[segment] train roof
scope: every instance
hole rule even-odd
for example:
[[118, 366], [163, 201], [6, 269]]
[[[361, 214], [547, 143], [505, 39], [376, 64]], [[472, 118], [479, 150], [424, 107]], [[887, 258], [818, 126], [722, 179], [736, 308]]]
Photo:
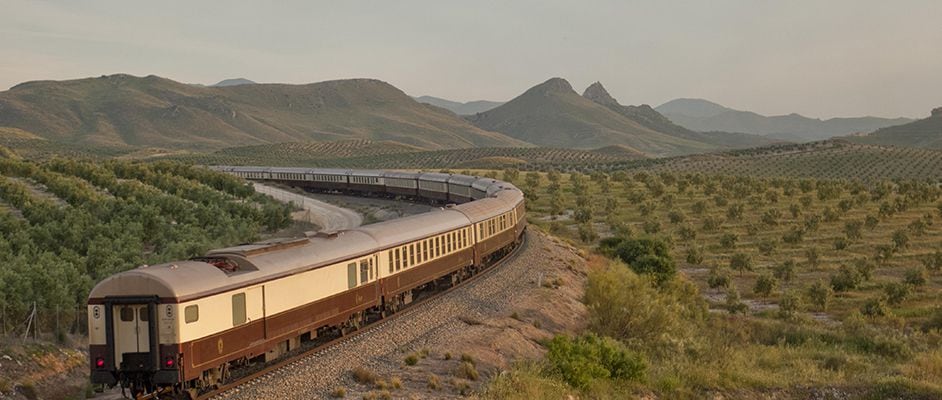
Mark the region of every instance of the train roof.
[[451, 174], [439, 173], [422, 173], [419, 175], [419, 179], [427, 181], [442, 182], [447, 182], [451, 176]]
[[470, 221], [464, 214], [449, 208], [439, 209], [424, 213], [359, 227], [353, 230], [370, 235], [378, 244], [380, 248], [395, 246], [419, 237], [429, 236], [453, 230], [468, 225]]
[[351, 170], [347, 172], [349, 175], [358, 176], [380, 177], [384, 177], [384, 172], [380, 170]]
[[478, 177], [463, 175], [451, 175], [448, 179], [448, 184], [458, 184], [464, 186], [471, 186], [472, 183], [479, 179]]
[[397, 178], [411, 179], [415, 179], [420, 175], [414, 172], [396, 171], [387, 171], [382, 174], [386, 177]]
[[[311, 238], [287, 239], [243, 245], [210, 251], [206, 256], [192, 260], [141, 267], [114, 275], [97, 284], [88, 297], [95, 299], [110, 296], [131, 296], [143, 293], [154, 294], [162, 298], [181, 302], [244, 286], [275, 279], [373, 252], [378, 244], [371, 236], [359, 231], [342, 231], [336, 233], [315, 236]], [[230, 272], [211, 264], [212, 260], [228, 261], [235, 269]]]

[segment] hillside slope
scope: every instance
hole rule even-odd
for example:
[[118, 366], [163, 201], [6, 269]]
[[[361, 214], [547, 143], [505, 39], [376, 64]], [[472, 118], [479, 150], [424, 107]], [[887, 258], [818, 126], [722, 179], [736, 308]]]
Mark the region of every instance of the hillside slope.
[[655, 131], [663, 133], [683, 139], [704, 143], [721, 148], [733, 149], [740, 148], [747, 148], [774, 144], [776, 140], [756, 135], [738, 133], [718, 132], [696, 132], [678, 125], [674, 123], [657, 111], [646, 104], [638, 106], [628, 105], [622, 105], [614, 98], [608, 92], [600, 82], [595, 82], [586, 89], [583, 94], [584, 97], [644, 126]]
[[689, 153], [712, 150], [714, 146], [668, 135], [648, 128], [576, 93], [565, 79], [553, 78], [532, 88], [510, 101], [492, 110], [467, 117], [475, 125], [482, 129], [504, 133], [514, 138], [541, 146], [587, 149], [616, 145], [624, 145], [645, 153], [658, 156]]
[[123, 145], [191, 149], [214, 149], [234, 146], [280, 142], [344, 140], [353, 139], [391, 140], [427, 149], [464, 148], [482, 146], [523, 146], [527, 144], [498, 133], [485, 131], [446, 111], [418, 103], [398, 89], [382, 81], [367, 79], [340, 80], [301, 85], [271, 84], [252, 84], [221, 87], [200, 87], [153, 76], [143, 78], [126, 75], [114, 75], [67, 81], [43, 81], [24, 83], [0, 94], [0, 126], [19, 128], [58, 142], [97, 146]]
[[431, 96], [421, 96], [414, 99], [418, 102], [428, 104], [446, 109], [459, 115], [471, 115], [491, 110], [505, 103], [499, 102], [483, 100], [464, 102], [458, 102]]
[[889, 127], [877, 130], [867, 135], [847, 137], [847, 139], [855, 142], [880, 145], [886, 145], [923, 148], [942, 149], [942, 107], [933, 109], [930, 117], [912, 122], [907, 124]]
[[696, 131], [713, 131], [740, 132], [768, 136], [787, 141], [812, 141], [861, 132], [868, 132], [885, 127], [907, 123], [913, 121], [906, 118], [898, 118], [892, 119], [872, 117], [834, 118], [825, 120], [808, 118], [798, 114], [774, 116], [765, 116], [753, 112], [731, 109], [715, 103], [700, 99], [676, 99], [654, 108], [659, 112], [678, 125]]

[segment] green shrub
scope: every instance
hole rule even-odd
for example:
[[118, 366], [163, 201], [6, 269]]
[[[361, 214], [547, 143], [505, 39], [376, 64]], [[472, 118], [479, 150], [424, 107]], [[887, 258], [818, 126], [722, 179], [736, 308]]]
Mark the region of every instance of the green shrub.
[[924, 286], [928, 279], [928, 275], [926, 269], [922, 266], [918, 266], [910, 268], [906, 272], [904, 278], [904, 282], [915, 287]]
[[719, 242], [721, 246], [726, 249], [734, 248], [738, 240], [738, 235], [731, 233], [724, 233], [720, 238]]
[[579, 337], [556, 336], [549, 344], [548, 348], [547, 359], [554, 370], [558, 372], [563, 379], [572, 386], [578, 388], [586, 388], [596, 379], [610, 379], [635, 381], [641, 379], [646, 369], [646, 364], [642, 357], [630, 351], [624, 345], [613, 339], [605, 337], [600, 337], [590, 333]]
[[831, 286], [835, 292], [843, 292], [857, 288], [861, 282], [862, 278], [860, 274], [856, 270], [844, 265], [842, 265], [836, 274], [830, 276], [830, 282]]
[[793, 291], [789, 290], [784, 293], [779, 301], [778, 317], [784, 319], [793, 319], [797, 313], [801, 311], [802, 307], [801, 297]]
[[653, 349], [662, 346], [682, 345], [689, 337], [689, 332], [694, 324], [703, 319], [707, 312], [705, 303], [693, 284], [675, 279], [665, 285], [657, 286], [652, 276], [636, 274], [621, 264], [614, 263], [606, 268], [590, 272], [586, 286], [584, 300], [588, 308], [588, 327], [590, 331], [630, 343], [647, 346]]
[[357, 366], [352, 372], [352, 376], [355, 381], [362, 384], [367, 384], [371, 385], [376, 383], [377, 379], [379, 378], [377, 374], [361, 366]]
[[709, 275], [707, 279], [708, 286], [713, 289], [722, 287], [723, 288], [728, 288], [730, 285], [730, 278], [728, 273], [719, 267], [713, 267], [710, 271]]
[[910, 293], [910, 286], [903, 283], [896, 282], [886, 284], [883, 288], [887, 303], [891, 305], [898, 305], [908, 297]]
[[735, 253], [731, 258], [729, 262], [730, 268], [739, 272], [741, 277], [745, 271], [754, 271], [754, 265], [751, 257], [744, 253]]
[[614, 237], [603, 240], [599, 245], [600, 252], [609, 256], [616, 257], [627, 264], [634, 271], [641, 274], [649, 274], [653, 276], [658, 284], [662, 284], [672, 278], [676, 273], [676, 265], [670, 254], [670, 245], [664, 239], [646, 238], [635, 239]]
[[794, 260], [786, 260], [786, 261], [776, 265], [773, 269], [773, 276], [777, 279], [783, 282], [787, 283], [793, 280], [795, 276], [796, 264]]
[[811, 285], [806, 290], [806, 295], [808, 298], [810, 303], [816, 307], [818, 311], [826, 311], [833, 296], [833, 289], [822, 281], [819, 280]]
[[748, 311], [748, 306], [741, 301], [741, 297], [739, 291], [735, 287], [731, 287], [727, 292], [726, 297], [725, 307], [730, 314], [735, 314], [739, 313], [744, 314]]
[[766, 256], [771, 256], [774, 252], [778, 244], [778, 241], [774, 239], [765, 239], [760, 241], [757, 246], [760, 253]]
[[886, 316], [889, 312], [883, 299], [881, 298], [872, 298], [867, 300], [861, 308], [861, 314], [872, 318]]
[[418, 359], [417, 355], [413, 354], [409, 354], [404, 360], [405, 364], [409, 366], [413, 366], [417, 364], [418, 360]]
[[699, 265], [703, 263], [704, 258], [703, 249], [699, 247], [692, 246], [687, 249], [686, 254], [686, 263], [694, 265]]
[[770, 296], [772, 292], [776, 289], [778, 283], [776, 279], [770, 275], [766, 274], [761, 274], [757, 279], [753, 289], [754, 293], [761, 296], [766, 297]]
[[465, 379], [476, 381], [479, 377], [479, 373], [474, 364], [470, 362], [461, 362], [455, 371], [455, 376]]

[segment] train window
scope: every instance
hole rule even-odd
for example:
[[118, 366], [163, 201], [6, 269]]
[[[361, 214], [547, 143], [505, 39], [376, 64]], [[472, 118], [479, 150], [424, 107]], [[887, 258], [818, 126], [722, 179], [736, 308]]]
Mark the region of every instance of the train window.
[[247, 319], [246, 310], [246, 297], [245, 293], [239, 293], [232, 296], [232, 318], [233, 326], [237, 326], [241, 325], [245, 323]]
[[424, 240], [421, 242], [423, 250], [422, 252], [423, 256], [422, 257], [423, 261], [429, 259], [430, 257], [430, 249], [429, 242], [428, 240]]
[[414, 266], [416, 263], [415, 259], [416, 253], [415, 244], [410, 244], [409, 247], [409, 266]]
[[198, 305], [191, 305], [186, 307], [185, 307], [184, 311], [185, 323], [190, 323], [195, 322], [199, 320], [199, 310]]
[[139, 321], [146, 322], [150, 321], [149, 320], [149, 313], [148, 308], [147, 306], [143, 306], [138, 308], [138, 315]]
[[119, 312], [121, 321], [128, 322], [133, 321], [134, 319], [134, 309], [126, 306], [121, 308]]
[[442, 253], [442, 236], [438, 236], [434, 238], [434, 244], [435, 242], [434, 249], [434, 256], [437, 257], [441, 255]]
[[388, 254], [388, 265], [389, 271], [388, 271], [390, 274], [393, 273], [394, 264], [393, 263], [393, 252], [391, 249]]
[[369, 268], [368, 261], [364, 259], [360, 261], [360, 283], [362, 284], [368, 282], [370, 277], [369, 276]]
[[372, 257], [369, 259], [370, 275], [370, 279], [372, 280], [376, 278], [377, 276], [377, 268], [374, 262], [374, 260]]
[[401, 260], [400, 249], [396, 247], [395, 252], [395, 261], [396, 265], [395, 270], [398, 271], [401, 269]]
[[348, 279], [348, 289], [353, 288], [357, 286], [357, 267], [356, 263], [351, 263], [347, 265]]

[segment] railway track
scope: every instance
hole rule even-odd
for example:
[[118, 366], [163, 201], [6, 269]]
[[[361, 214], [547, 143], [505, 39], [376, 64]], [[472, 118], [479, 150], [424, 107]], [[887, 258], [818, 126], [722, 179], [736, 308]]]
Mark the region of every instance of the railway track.
[[[196, 400], [223, 398], [226, 393], [238, 387], [253, 384], [271, 373], [298, 364], [311, 357], [315, 357], [333, 347], [364, 334], [378, 329], [392, 321], [406, 317], [420, 311], [421, 307], [431, 304], [453, 291], [469, 284], [497, 269], [502, 265], [512, 260], [521, 252], [527, 248], [529, 233], [525, 232], [519, 244], [509, 251], [506, 255], [472, 276], [458, 284], [430, 294], [410, 304], [405, 308], [396, 313], [373, 322], [360, 329], [343, 336], [321, 343], [316, 343], [307, 348], [302, 348], [296, 353], [291, 354], [270, 363], [265, 364], [259, 369], [234, 378], [229, 382], [213, 390], [197, 395]], [[160, 393], [139, 397], [139, 400], [163, 398]]]

